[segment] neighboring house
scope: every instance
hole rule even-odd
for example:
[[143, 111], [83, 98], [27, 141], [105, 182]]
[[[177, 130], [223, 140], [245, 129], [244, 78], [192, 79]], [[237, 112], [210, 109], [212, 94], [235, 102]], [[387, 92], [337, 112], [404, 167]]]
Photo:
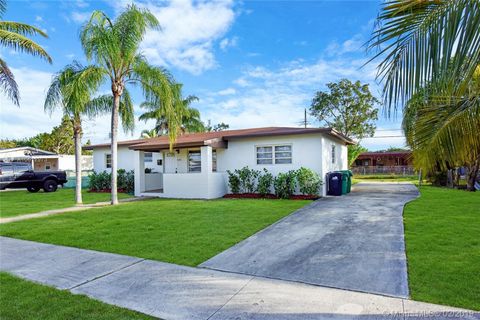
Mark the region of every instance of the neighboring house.
[[410, 175], [414, 174], [414, 170], [412, 162], [412, 155], [411, 151], [379, 151], [377, 152], [365, 152], [360, 154], [352, 165], [352, 170], [354, 174], [397, 174]]
[[[221, 197], [228, 192], [228, 179], [226, 171], [238, 169], [246, 166], [258, 170], [267, 169], [274, 175], [304, 166], [316, 172], [325, 180], [326, 172], [347, 169], [347, 145], [355, 143], [332, 128], [308, 128], [269, 127], [260, 128], [188, 134], [179, 136], [174, 144], [173, 151], [169, 152], [169, 141], [167, 136], [145, 139], [118, 142], [119, 169], [135, 170], [135, 196], [153, 196], [175, 198], [198, 198], [209, 199]], [[108, 171], [111, 164], [110, 144], [99, 144], [85, 147], [85, 149], [93, 150], [94, 171]], [[326, 195], [326, 189], [324, 184], [322, 194]]]
[[[31, 147], [19, 147], [15, 148], [0, 149], [0, 162], [7, 162], [26, 163], [31, 168], [36, 171], [54, 171], [58, 170], [75, 171], [75, 159], [74, 155], [55, 154], [56, 153], [38, 149]], [[82, 170], [93, 170], [93, 156], [84, 155], [82, 158]]]

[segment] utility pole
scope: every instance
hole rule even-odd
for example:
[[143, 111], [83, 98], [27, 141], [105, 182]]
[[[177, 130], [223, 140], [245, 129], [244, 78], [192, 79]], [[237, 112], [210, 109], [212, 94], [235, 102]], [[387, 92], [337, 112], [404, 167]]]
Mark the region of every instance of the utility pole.
[[304, 127], [307, 128], [307, 111], [305, 107], [304, 112]]

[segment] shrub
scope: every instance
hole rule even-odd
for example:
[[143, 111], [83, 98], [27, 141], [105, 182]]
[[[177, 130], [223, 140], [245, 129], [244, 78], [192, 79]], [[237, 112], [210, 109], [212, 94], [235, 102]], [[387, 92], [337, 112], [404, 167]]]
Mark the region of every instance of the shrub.
[[232, 172], [229, 170], [227, 170], [228, 177], [228, 181], [229, 187], [232, 193], [236, 194], [240, 192], [240, 180], [236, 172]]
[[258, 184], [257, 191], [263, 196], [270, 194], [271, 188], [273, 181], [273, 176], [268, 170], [264, 168], [263, 170], [263, 174], [259, 174], [258, 179]]
[[[111, 189], [111, 173], [104, 171], [98, 173], [94, 171], [89, 175], [89, 184], [88, 186], [91, 191], [102, 191]], [[130, 193], [134, 193], [134, 170], [128, 172], [123, 169], [119, 169], [117, 172], [117, 189]]]
[[287, 199], [291, 197], [295, 191], [296, 183], [296, 171], [292, 170], [289, 171], [285, 173], [279, 173], [275, 179], [274, 178], [274, 182], [275, 194], [280, 198]]
[[320, 186], [321, 186], [322, 182], [318, 174], [310, 169], [302, 167], [296, 171], [297, 182], [298, 182], [300, 192], [305, 195], [318, 195]]
[[240, 169], [235, 170], [235, 172], [238, 176], [240, 181], [240, 188], [243, 193], [254, 193], [256, 190], [256, 180], [260, 173], [260, 171], [252, 169], [251, 169], [247, 166]]

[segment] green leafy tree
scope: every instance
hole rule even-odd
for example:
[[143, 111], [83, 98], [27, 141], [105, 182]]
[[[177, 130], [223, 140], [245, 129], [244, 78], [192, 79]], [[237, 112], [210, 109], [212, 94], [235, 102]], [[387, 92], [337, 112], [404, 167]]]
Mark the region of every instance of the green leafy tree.
[[[111, 179], [111, 204], [118, 204], [117, 189], [117, 154], [118, 126], [119, 114], [126, 129], [132, 128], [134, 122], [133, 105], [128, 89], [129, 85], [136, 85], [141, 88], [146, 101], [154, 105], [162, 105], [165, 109], [166, 118], [169, 123], [169, 135], [171, 148], [176, 137], [179, 124], [173, 105], [172, 78], [164, 69], [151, 65], [140, 53], [139, 47], [148, 29], [160, 29], [159, 22], [148, 10], [138, 8], [134, 5], [129, 5], [126, 10], [122, 12], [113, 20], [101, 11], [94, 11], [90, 19], [83, 27], [80, 33], [82, 46], [88, 60], [94, 63], [92, 69], [110, 83], [113, 98], [105, 96], [96, 100], [99, 105], [111, 104], [111, 153], [112, 157], [111, 168], [112, 172]], [[125, 108], [120, 108], [122, 103]]]
[[[48, 37], [46, 33], [35, 27], [22, 23], [2, 20], [6, 10], [6, 0], [0, 0], [0, 45], [6, 48], [40, 57], [51, 63], [52, 59], [42, 47], [32, 40], [27, 37], [30, 36], [41, 36], [45, 38]], [[19, 105], [19, 100], [20, 98], [18, 86], [12, 72], [9, 68], [5, 60], [0, 57], [0, 91], [3, 91], [6, 95], [14, 104]]]
[[321, 123], [333, 128], [350, 138], [360, 140], [366, 137], [370, 137], [374, 135], [376, 127], [375, 122], [378, 118], [378, 110], [376, 106], [379, 102], [370, 92], [368, 84], [361, 84], [360, 81], [352, 82], [346, 79], [342, 79], [337, 83], [327, 83], [328, 91], [320, 91], [316, 93], [311, 105], [310, 110], [311, 115], [318, 119]]
[[210, 132], [217, 132], [227, 130], [229, 129], [229, 125], [225, 123], [222, 122], [214, 125], [212, 126], [209, 120], [208, 123], [205, 127], [205, 131]]
[[[378, 118], [378, 110], [376, 106], [379, 104], [379, 100], [372, 95], [367, 84], [361, 84], [358, 80], [354, 83], [347, 79], [343, 79], [336, 83], [328, 83], [327, 86], [329, 90], [317, 92], [312, 102], [310, 109], [310, 113], [326, 126], [334, 128], [346, 136], [359, 141], [364, 138], [373, 136], [375, 132], [376, 128], [375, 122]], [[348, 162], [351, 166], [360, 153], [365, 152], [366, 149], [359, 145], [348, 145]]]
[[106, 110], [96, 110], [95, 104], [91, 104], [92, 97], [102, 80], [98, 73], [86, 68], [77, 62], [73, 62], [55, 75], [49, 88], [44, 106], [45, 110], [51, 113], [56, 109], [60, 108], [64, 115], [61, 126], [52, 132], [52, 140], [62, 142], [62, 148], [64, 140], [70, 146], [73, 136], [74, 145], [76, 176], [76, 204], [82, 204], [82, 145], [81, 141], [83, 132], [82, 127], [82, 117], [87, 115], [91, 117]]

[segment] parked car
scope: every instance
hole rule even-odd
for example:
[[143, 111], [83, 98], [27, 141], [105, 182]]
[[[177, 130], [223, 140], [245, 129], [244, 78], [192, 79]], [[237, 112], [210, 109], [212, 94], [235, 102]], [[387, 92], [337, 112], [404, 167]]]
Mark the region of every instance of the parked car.
[[16, 189], [25, 188], [30, 192], [38, 192], [42, 187], [45, 192], [53, 192], [57, 190], [58, 185], [62, 185], [67, 182], [66, 171], [33, 171], [28, 164], [6, 163], [0, 163], [0, 190], [8, 188], [12, 188]]

